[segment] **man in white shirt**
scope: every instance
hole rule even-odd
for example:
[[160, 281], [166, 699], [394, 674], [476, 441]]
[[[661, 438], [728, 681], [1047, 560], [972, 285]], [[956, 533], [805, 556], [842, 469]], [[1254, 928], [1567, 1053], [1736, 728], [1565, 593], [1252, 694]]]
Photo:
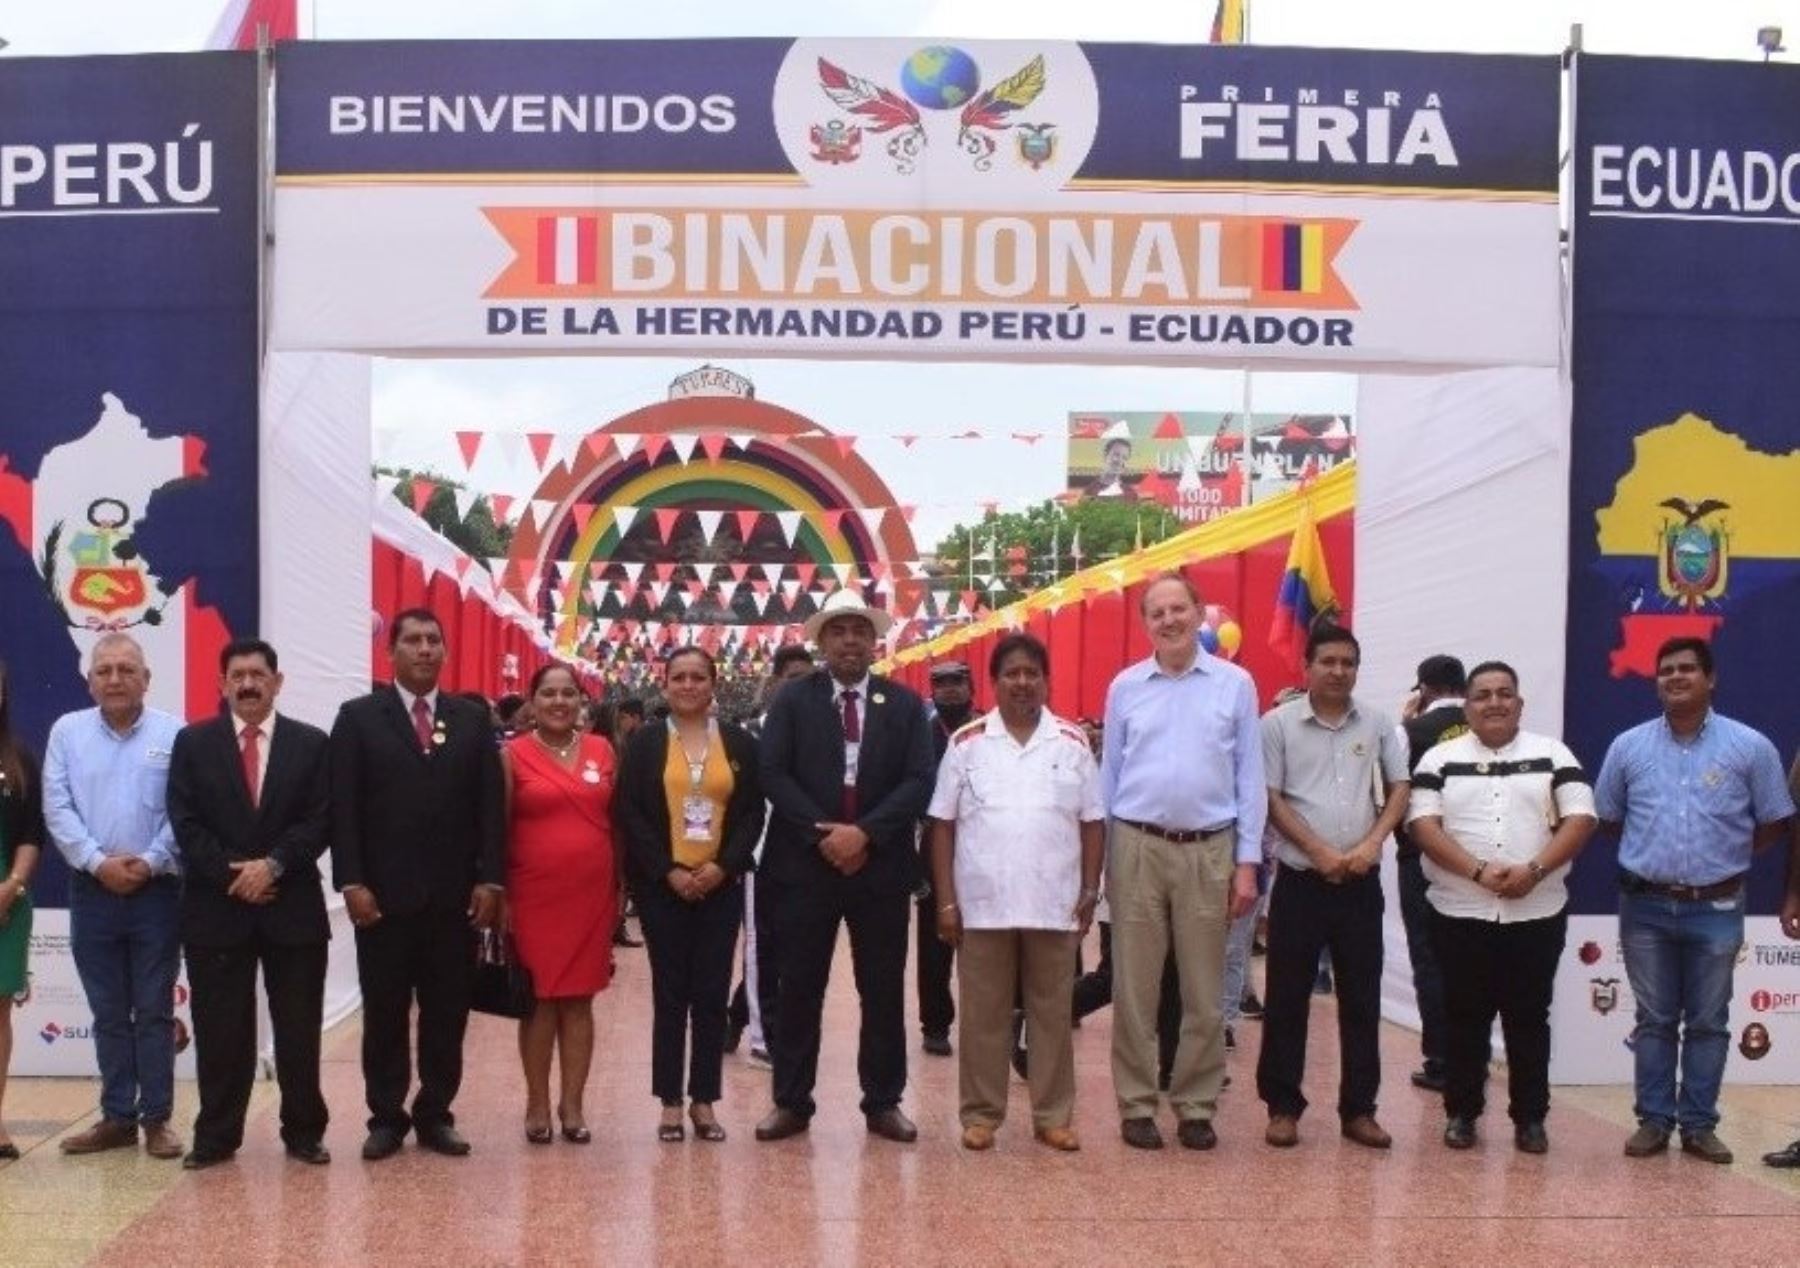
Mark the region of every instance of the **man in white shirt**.
[[1097, 902], [1105, 833], [1097, 767], [1083, 731], [1046, 710], [1049, 657], [1041, 640], [1016, 632], [997, 642], [989, 664], [999, 708], [956, 731], [944, 756], [930, 808], [933, 887], [939, 938], [958, 947], [960, 1079], [962, 1145], [973, 1150], [989, 1149], [1006, 1112], [1014, 989], [1022, 990], [1032, 1040], [1028, 1077], [1036, 1138], [1052, 1148], [1070, 1152], [1080, 1146], [1071, 1125], [1075, 1089], [1071, 1008], [1077, 946], [1089, 927]]
[[1496, 1014], [1501, 1018], [1506, 1039], [1510, 1106], [1517, 1148], [1530, 1154], [1547, 1151], [1549, 1016], [1555, 973], [1566, 939], [1566, 869], [1597, 827], [1592, 788], [1574, 755], [1557, 740], [1520, 730], [1523, 703], [1515, 670], [1501, 662], [1485, 662], [1469, 672], [1466, 708], [1470, 731], [1429, 749], [1413, 774], [1409, 835], [1424, 853], [1431, 939], [1443, 974], [1446, 1021], [1445, 1145], [1464, 1150], [1476, 1143], [1475, 1123], [1484, 1109], [1489, 1037]]

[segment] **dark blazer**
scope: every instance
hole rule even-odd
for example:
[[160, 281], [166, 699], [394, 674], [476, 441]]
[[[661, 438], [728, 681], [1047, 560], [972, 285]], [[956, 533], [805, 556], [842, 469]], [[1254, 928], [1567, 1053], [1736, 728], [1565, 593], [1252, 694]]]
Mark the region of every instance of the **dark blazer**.
[[[761, 868], [785, 884], [817, 884], [842, 879], [817, 849], [822, 834], [814, 824], [840, 820], [845, 763], [842, 718], [832, 703], [833, 684], [827, 670], [784, 686], [773, 699], [765, 718], [761, 742], [762, 787], [772, 809]], [[919, 878], [913, 830], [928, 806], [936, 774], [928, 718], [922, 699], [902, 684], [871, 675], [860, 744], [857, 785], [857, 826], [870, 836], [869, 861], [853, 879], [891, 892], [910, 893]]]
[[15, 749], [23, 778], [23, 787], [14, 785], [0, 770], [0, 822], [9, 850], [14, 851], [21, 845], [34, 845], [45, 851], [54, 848], [47, 829], [43, 808], [43, 789], [40, 765], [34, 755], [15, 740]]
[[[166, 802], [185, 876], [182, 906], [182, 939], [189, 944], [208, 947], [240, 946], [257, 933], [281, 945], [327, 942], [330, 933], [317, 861], [326, 847], [329, 821], [327, 738], [319, 729], [279, 714], [275, 716], [259, 803], [252, 807], [244, 780], [239, 747], [232, 718], [224, 716], [183, 728], [173, 743]], [[232, 861], [272, 858], [282, 867], [274, 902], [255, 906], [229, 896]]]
[[439, 689], [434, 719], [445, 740], [423, 753], [398, 691], [390, 685], [342, 705], [330, 736], [333, 882], [340, 890], [359, 883], [371, 889], [384, 914], [407, 915], [429, 910], [464, 910], [476, 883], [505, 884], [503, 776], [489, 718], [483, 707]]
[[[673, 865], [672, 828], [664, 781], [670, 735], [666, 724], [640, 726], [628, 742], [621, 764], [613, 804], [615, 832], [626, 855], [628, 874], [633, 887], [662, 884]], [[733, 790], [726, 806], [718, 864], [733, 878], [751, 870], [766, 813], [759, 777], [757, 743], [744, 730], [730, 723], [720, 723], [720, 734], [734, 777]]]

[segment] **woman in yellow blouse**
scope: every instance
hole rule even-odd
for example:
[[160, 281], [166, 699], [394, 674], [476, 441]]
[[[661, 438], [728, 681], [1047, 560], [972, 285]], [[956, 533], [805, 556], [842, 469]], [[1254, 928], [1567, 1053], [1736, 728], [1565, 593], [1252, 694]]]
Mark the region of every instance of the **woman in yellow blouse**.
[[764, 814], [755, 741], [741, 729], [712, 717], [717, 668], [709, 653], [690, 646], [672, 654], [665, 665], [665, 695], [671, 712], [665, 724], [644, 726], [633, 735], [624, 753], [614, 805], [616, 831], [625, 843], [628, 871], [650, 957], [654, 1003], [652, 1090], [663, 1106], [658, 1135], [664, 1142], [684, 1140], [683, 1110], [688, 1109], [698, 1139], [717, 1142], [726, 1138], [713, 1110], [720, 1095], [730, 976], [743, 907], [741, 877], [750, 869]]

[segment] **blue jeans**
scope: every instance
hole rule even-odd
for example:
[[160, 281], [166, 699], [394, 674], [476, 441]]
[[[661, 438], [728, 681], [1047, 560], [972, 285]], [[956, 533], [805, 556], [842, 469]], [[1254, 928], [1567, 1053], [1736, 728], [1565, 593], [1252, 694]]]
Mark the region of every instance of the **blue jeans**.
[[[1735, 960], [1744, 935], [1743, 890], [1733, 900], [1687, 901], [1647, 894], [1621, 894], [1620, 933], [1627, 974], [1637, 1002], [1634, 1034], [1636, 1114], [1640, 1122], [1687, 1134], [1713, 1129], [1719, 1121], [1716, 1105], [1729, 1048], [1729, 1013]], [[1680, 1085], [1677, 1091], [1678, 1042]]]
[[72, 952], [94, 1019], [94, 1041], [102, 1085], [101, 1109], [106, 1120], [129, 1123], [162, 1123], [172, 1115], [175, 1046], [173, 1004], [179, 957], [180, 880], [160, 876], [129, 896], [115, 895], [86, 873], [75, 873], [71, 881], [70, 911]]
[[1224, 995], [1222, 1008], [1225, 1025], [1234, 1025], [1239, 1020], [1242, 1000], [1248, 983], [1248, 968], [1257, 922], [1265, 901], [1265, 895], [1261, 894], [1246, 914], [1231, 922], [1228, 928], [1224, 972]]

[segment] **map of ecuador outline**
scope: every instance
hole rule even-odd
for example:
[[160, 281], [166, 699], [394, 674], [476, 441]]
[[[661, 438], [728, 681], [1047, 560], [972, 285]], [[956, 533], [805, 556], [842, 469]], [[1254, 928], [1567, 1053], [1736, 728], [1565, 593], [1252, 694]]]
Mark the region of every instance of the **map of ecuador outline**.
[[133, 535], [155, 494], [183, 482], [206, 478], [204, 441], [192, 436], [154, 438], [115, 394], [103, 392], [101, 416], [87, 432], [46, 452], [35, 479], [29, 481], [0, 453], [0, 514], [29, 555], [43, 585], [43, 599], [58, 610], [85, 665], [93, 644], [108, 631], [126, 631], [142, 645], [152, 674], [148, 703], [181, 716], [202, 716], [217, 703], [214, 665], [230, 634], [216, 609], [197, 604], [192, 576], [172, 586], [138, 550]]
[[1596, 511], [1598, 569], [1612, 584], [1621, 608], [1621, 643], [1610, 656], [1611, 676], [1655, 676], [1655, 651], [1666, 638], [1688, 635], [1712, 638], [1729, 617], [1734, 602], [1755, 590], [1800, 579], [1800, 450], [1778, 455], [1753, 450], [1745, 441], [1691, 412], [1670, 423], [1647, 430], [1635, 437], [1633, 463], [1615, 486], [1612, 502]]

